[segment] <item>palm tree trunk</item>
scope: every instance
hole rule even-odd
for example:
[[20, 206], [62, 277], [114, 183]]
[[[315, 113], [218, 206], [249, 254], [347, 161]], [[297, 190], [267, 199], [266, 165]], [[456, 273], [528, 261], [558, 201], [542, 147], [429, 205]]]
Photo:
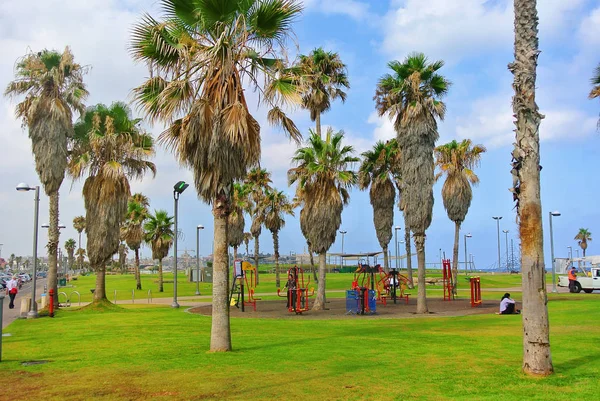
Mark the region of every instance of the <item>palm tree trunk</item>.
[[210, 351], [215, 352], [223, 352], [232, 351], [230, 325], [229, 296], [229, 273], [227, 245], [228, 244], [227, 237], [227, 200], [220, 197], [215, 200], [213, 209], [214, 221], [213, 283], [213, 296], [212, 315], [211, 338]]
[[248, 243], [246, 241], [245, 245], [246, 251], [246, 257], [248, 257], [249, 253]]
[[321, 137], [321, 113], [317, 111], [316, 116], [315, 122], [316, 128], [316, 132], [320, 139]]
[[418, 266], [418, 282], [417, 305], [417, 309], [416, 313], [420, 314], [424, 314], [428, 313], [428, 310], [426, 296], [426, 285], [425, 280], [426, 276], [425, 263], [425, 238], [424, 234], [414, 234], [414, 237], [417, 254]]
[[163, 264], [162, 259], [159, 259], [158, 275], [159, 285], [159, 292], [164, 292], [163, 281]]
[[316, 283], [320, 282], [319, 281], [317, 274], [316, 266], [315, 266], [313, 254], [310, 244], [307, 244], [308, 248], [310, 264], [311, 264], [311, 269], [313, 274], [313, 278]]
[[58, 190], [49, 196], [49, 218], [48, 241], [47, 247], [48, 251], [48, 289], [53, 289], [54, 293], [54, 304], [58, 306], [58, 294], [57, 265], [57, 253], [59, 241], [59, 230], [58, 226], [59, 222], [59, 195]]
[[404, 217], [405, 221], [405, 242], [406, 256], [407, 266], [408, 286], [410, 289], [414, 288], [414, 284], [412, 266], [412, 259], [410, 237], [410, 230], [406, 222], [406, 216]]
[[238, 251], [238, 247], [236, 246], [234, 246], [233, 249], [234, 249], [234, 253], [233, 257], [234, 261], [237, 260]]
[[104, 301], [108, 301], [106, 295], [105, 278], [105, 274], [106, 268], [103, 266], [96, 269], [94, 269], [96, 273], [96, 281], [93, 300], [93, 303], [99, 303]]
[[280, 288], [280, 281], [279, 260], [279, 246], [278, 231], [273, 231], [272, 234], [273, 238], [274, 250], [275, 263], [276, 281], [276, 288]]
[[[81, 231], [79, 231], [78, 234], [79, 237], [78, 242], [78, 249], [81, 249]], [[81, 261], [78, 260], [78, 267], [81, 273], [82, 268], [82, 264]]]
[[259, 284], [259, 235], [258, 235], [254, 237], [255, 242], [254, 255], [256, 270], [256, 283]]
[[326, 268], [326, 252], [324, 252], [319, 254], [319, 276], [317, 293], [315, 301], [313, 305], [313, 310], [325, 310], [325, 304], [326, 300], [325, 293], [326, 288], [325, 284]]
[[513, 113], [516, 117], [516, 141], [513, 153], [513, 169], [516, 170], [515, 192], [518, 196], [517, 205], [521, 243], [522, 294], [523, 306], [522, 320], [523, 324], [523, 372], [530, 375], [545, 376], [552, 374], [553, 370], [549, 338], [549, 328], [545, 274], [540, 189], [539, 125], [542, 118], [535, 100], [535, 87], [538, 52], [538, 19], [536, 5], [536, 0], [514, 0], [515, 20], [515, 61], [509, 65], [509, 69], [514, 75]]
[[388, 247], [386, 244], [383, 248], [384, 258], [384, 269], [387, 274], [389, 271], [389, 260]]
[[453, 294], [456, 295], [457, 291], [458, 264], [459, 252], [459, 246], [460, 230], [461, 222], [455, 222], [455, 234], [453, 252], [452, 280], [453, 288]]
[[141, 279], [139, 266], [140, 266], [139, 252], [139, 248], [135, 248], [135, 268], [136, 288], [138, 290], [142, 290]]

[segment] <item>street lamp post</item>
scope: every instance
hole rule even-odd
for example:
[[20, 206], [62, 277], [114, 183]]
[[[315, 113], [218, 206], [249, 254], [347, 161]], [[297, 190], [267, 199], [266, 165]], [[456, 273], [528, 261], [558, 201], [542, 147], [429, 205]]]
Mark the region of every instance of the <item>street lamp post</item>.
[[[508, 248], [508, 236], [509, 230], [504, 230], [501, 232], [505, 233], [505, 237], [506, 255], [506, 262], [507, 270], [509, 270], [509, 263]], [[510, 269], [512, 272], [512, 268], [510, 268]]]
[[178, 231], [178, 201], [180, 194], [184, 192], [189, 185], [183, 181], [178, 181], [174, 186], [173, 196], [174, 198], [174, 263], [174, 288], [173, 301], [171, 305], [172, 308], [179, 308], [179, 305], [177, 301], [177, 253]]
[[467, 238], [471, 238], [473, 236], [469, 233], [464, 235], [464, 244], [465, 262], [465, 275], [469, 274], [468, 273], [468, 263], [467, 256], [468, 258], [467, 247]]
[[395, 267], [397, 271], [399, 267], [399, 262], [398, 258], [399, 256], [399, 248], [397, 232], [402, 228], [400, 226], [396, 226], [394, 227], [395, 241], [395, 257], [396, 261], [395, 262]]
[[549, 212], [550, 232], [551, 253], [552, 273], [552, 279], [553, 287], [552, 291], [553, 293], [557, 293], [558, 291], [556, 285], [556, 273], [554, 253], [553, 236], [553, 225], [552, 223], [553, 217], [557, 217], [561, 215], [561, 213], [557, 211], [553, 211], [555, 212]]
[[340, 232], [342, 235], [342, 249], [341, 264], [340, 262], [341, 269], [343, 269], [343, 265], [344, 259], [343, 255], [344, 253], [344, 237], [347, 232], [348, 231], [340, 230]]
[[496, 220], [497, 224], [497, 231], [498, 251], [498, 269], [500, 272], [501, 267], [500, 248], [500, 235], [499, 222], [502, 218], [502, 216], [494, 216], [493, 219]]
[[199, 288], [200, 274], [200, 261], [199, 256], [200, 252], [199, 243], [199, 236], [200, 230], [201, 230], [205, 229], [203, 225], [198, 225], [197, 228], [197, 253], [196, 257], [197, 261], [197, 269], [196, 274], [197, 272], [196, 279], [196, 291], [195, 295], [201, 295], [200, 292]]
[[32, 289], [32, 297], [30, 309], [27, 315], [27, 319], [37, 318], [38, 316], [36, 298], [37, 265], [37, 252], [38, 230], [39, 201], [39, 186], [31, 187], [24, 183], [20, 183], [16, 188], [17, 191], [24, 192], [35, 190], [34, 203], [34, 219], [33, 242], [33, 266]]

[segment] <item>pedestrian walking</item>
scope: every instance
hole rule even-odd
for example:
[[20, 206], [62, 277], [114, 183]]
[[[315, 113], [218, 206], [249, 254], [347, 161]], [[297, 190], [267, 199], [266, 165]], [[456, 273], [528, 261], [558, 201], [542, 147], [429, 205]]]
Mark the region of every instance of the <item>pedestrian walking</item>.
[[13, 275], [11, 280], [9, 280], [6, 284], [6, 291], [10, 298], [9, 309], [13, 309], [14, 307], [14, 300], [18, 292], [18, 286], [19, 284], [16, 275]]

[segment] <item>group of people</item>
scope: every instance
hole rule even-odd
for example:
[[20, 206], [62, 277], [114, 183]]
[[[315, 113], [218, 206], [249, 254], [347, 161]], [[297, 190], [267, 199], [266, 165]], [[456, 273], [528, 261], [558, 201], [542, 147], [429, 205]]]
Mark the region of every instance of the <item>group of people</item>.
[[6, 282], [6, 293], [9, 297], [10, 298], [9, 309], [13, 309], [14, 307], [14, 300], [18, 292], [18, 289], [19, 283], [16, 275], [13, 275], [11, 279]]

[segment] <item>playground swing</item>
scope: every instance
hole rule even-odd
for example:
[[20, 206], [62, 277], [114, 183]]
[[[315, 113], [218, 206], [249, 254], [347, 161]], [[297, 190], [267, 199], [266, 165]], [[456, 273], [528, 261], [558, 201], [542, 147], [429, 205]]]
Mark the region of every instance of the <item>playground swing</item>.
[[[241, 307], [241, 311], [245, 313], [245, 306], [252, 306], [254, 311], [256, 311], [256, 301], [262, 299], [254, 297], [257, 284], [256, 269], [251, 263], [240, 260], [234, 260], [233, 279], [230, 295], [230, 306]], [[234, 294], [236, 297], [234, 300]]]
[[284, 295], [281, 295], [281, 291], [278, 287], [277, 293], [278, 297], [287, 297], [287, 305], [288, 311], [298, 314], [309, 310], [308, 298], [314, 295], [314, 288], [311, 288], [309, 295], [309, 291], [308, 286], [310, 282], [310, 275], [305, 284], [304, 275], [304, 269], [294, 266], [287, 271], [288, 275], [287, 290]]

